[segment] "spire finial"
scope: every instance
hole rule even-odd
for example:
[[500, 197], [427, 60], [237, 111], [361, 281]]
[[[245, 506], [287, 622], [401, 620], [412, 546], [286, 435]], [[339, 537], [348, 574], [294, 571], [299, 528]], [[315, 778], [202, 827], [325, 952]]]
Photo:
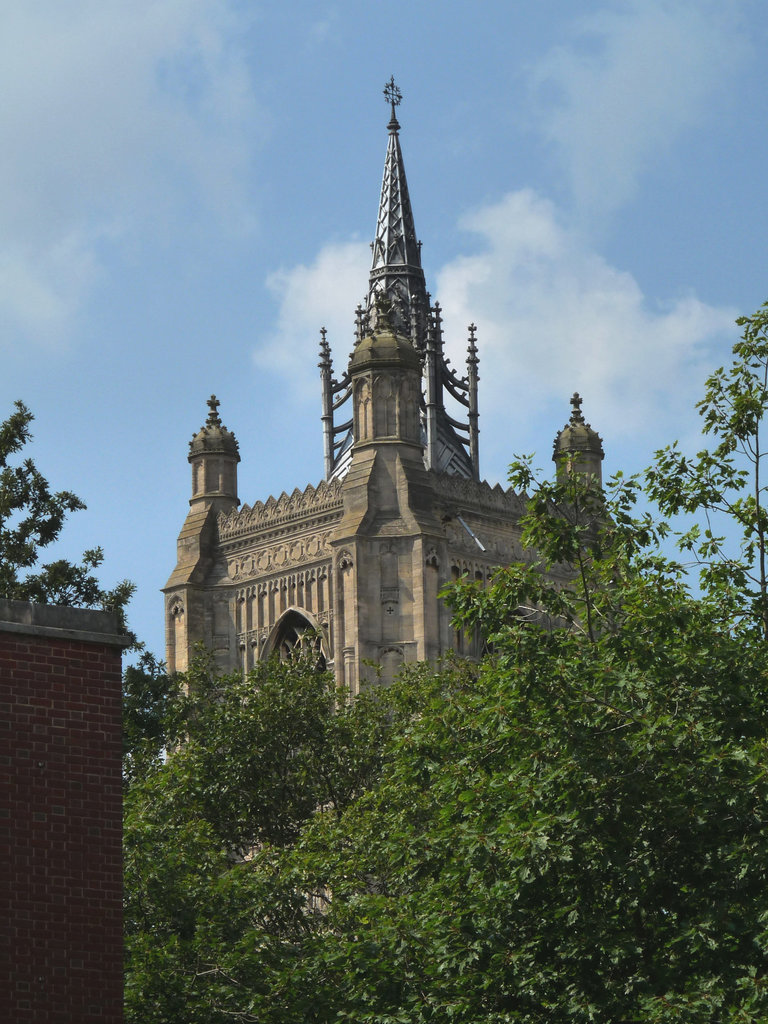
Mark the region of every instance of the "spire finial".
[[388, 130], [397, 132], [400, 127], [396, 117], [395, 108], [402, 102], [402, 95], [400, 90], [395, 83], [394, 76], [391, 76], [383, 91], [386, 101], [391, 105], [391, 117], [388, 126]]
[[218, 426], [222, 424], [218, 413], [218, 409], [220, 402], [213, 394], [207, 402], [210, 411], [206, 423], [207, 426]]
[[570, 420], [571, 424], [579, 424], [584, 423], [584, 418], [581, 411], [582, 399], [578, 392], [574, 392], [570, 402], [572, 409]]

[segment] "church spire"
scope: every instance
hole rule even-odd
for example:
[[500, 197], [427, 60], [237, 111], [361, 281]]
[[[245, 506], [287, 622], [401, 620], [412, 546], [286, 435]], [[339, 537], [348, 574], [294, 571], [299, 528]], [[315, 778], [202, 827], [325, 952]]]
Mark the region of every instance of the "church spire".
[[415, 329], [416, 338], [423, 335], [424, 323], [428, 307], [425, 279], [421, 264], [421, 244], [417, 238], [399, 138], [400, 125], [395, 112], [403, 97], [392, 76], [384, 89], [384, 96], [390, 106], [391, 116], [388, 124], [389, 138], [384, 170], [375, 239], [372, 245], [373, 256], [369, 280], [367, 310], [369, 317], [375, 318], [377, 296], [389, 298], [394, 327], [409, 336]]
[[[399, 137], [400, 126], [396, 111], [403, 97], [392, 77], [383, 90], [390, 109], [389, 134], [375, 238], [371, 246], [373, 255], [365, 311], [359, 306], [356, 314], [355, 347], [379, 327], [409, 339], [422, 365], [422, 392], [418, 399], [427, 469], [479, 480], [477, 386], [477, 348], [472, 327], [466, 377], [458, 375], [445, 355], [441, 310], [437, 302], [432, 306], [421, 263], [421, 244], [417, 239]], [[343, 477], [349, 468], [353, 438], [352, 418], [340, 423], [341, 409], [353, 394], [349, 369], [338, 381], [333, 376], [330, 348], [323, 333], [320, 364], [323, 401], [323, 423], [326, 478]], [[466, 411], [467, 421], [454, 419], [446, 409], [446, 396]], [[386, 309], [386, 324], [382, 320], [382, 311]]]

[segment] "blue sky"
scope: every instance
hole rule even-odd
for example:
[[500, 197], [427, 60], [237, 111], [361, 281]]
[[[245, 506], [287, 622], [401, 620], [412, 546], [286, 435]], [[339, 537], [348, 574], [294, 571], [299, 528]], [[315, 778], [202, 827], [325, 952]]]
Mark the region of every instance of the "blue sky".
[[691, 447], [697, 443], [695, 405], [707, 372], [728, 360], [736, 314], [752, 311], [768, 298], [766, 188], [768, 100], [765, 5], [756, 0], [560, 0], [391, 3], [225, 0], [0, 0], [0, 352], [0, 416], [20, 397], [36, 415], [31, 454], [55, 487], [75, 490], [89, 507], [72, 518], [55, 553], [73, 557], [96, 543], [105, 547], [104, 583], [128, 576], [139, 586], [129, 618], [151, 650], [163, 654], [162, 601], [189, 495], [187, 442], [205, 418], [207, 396], [218, 394], [223, 420], [241, 441], [240, 498], [246, 503], [320, 480], [323, 464], [317, 355], [319, 328], [326, 325], [339, 373], [351, 346], [354, 307], [364, 295], [387, 137], [383, 86], [392, 74], [403, 92], [401, 140], [428, 285], [444, 307], [447, 348], [461, 364], [469, 321], [479, 325], [481, 466], [488, 480], [501, 480], [514, 453], [536, 451], [545, 465], [575, 389], [584, 395], [584, 414], [605, 440], [607, 471], [644, 467], [655, 448], [677, 437]]

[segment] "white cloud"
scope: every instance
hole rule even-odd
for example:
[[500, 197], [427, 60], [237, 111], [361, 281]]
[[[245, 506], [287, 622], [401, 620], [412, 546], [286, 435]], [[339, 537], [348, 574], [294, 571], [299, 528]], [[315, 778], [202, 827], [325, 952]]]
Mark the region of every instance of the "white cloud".
[[[569, 395], [578, 390], [584, 398], [587, 416], [603, 434], [618, 440], [650, 436], [665, 440], [678, 421], [682, 402], [692, 407], [712, 358], [712, 346], [727, 347], [733, 335], [734, 310], [708, 305], [691, 296], [682, 296], [661, 307], [648, 300], [631, 274], [610, 265], [575, 233], [559, 223], [554, 206], [530, 190], [522, 190], [465, 218], [462, 226], [480, 238], [480, 252], [451, 261], [438, 274], [438, 290], [447, 326], [446, 338], [464, 338], [466, 323], [477, 322], [481, 362], [481, 411], [489, 432], [508, 431], [513, 423], [536, 415], [537, 408], [556, 405], [567, 418]], [[451, 352], [456, 363], [463, 357], [463, 340]]]
[[[21, 5], [5, 4], [0, 39], [0, 89], [5, 97], [0, 117], [0, 145], [5, 156], [0, 169], [0, 262], [6, 279], [0, 290], [0, 318], [33, 337], [38, 329], [50, 337], [64, 331], [93, 278], [98, 262], [97, 243], [144, 228], [160, 233], [192, 209], [205, 209], [235, 225], [245, 218], [244, 173], [249, 159], [247, 123], [252, 129], [255, 106], [238, 35], [247, 22], [228, 0], [68, 0], [33, 0]], [[76, 253], [75, 267], [65, 269], [61, 255], [66, 248]]]
[[362, 242], [333, 243], [323, 248], [312, 263], [274, 272], [267, 281], [268, 286], [279, 302], [279, 310], [275, 329], [254, 354], [255, 362], [262, 368], [283, 374], [291, 381], [295, 393], [304, 397], [317, 395], [319, 387], [315, 356], [319, 349], [320, 327], [326, 327], [334, 359], [334, 371], [337, 378], [343, 374], [354, 342], [354, 311], [357, 304], [364, 301], [367, 290], [367, 275], [370, 258], [370, 247]]
[[577, 39], [573, 44], [552, 49], [532, 71], [531, 80], [536, 96], [536, 126], [556, 146], [568, 174], [576, 204], [586, 216], [610, 212], [633, 197], [640, 176], [669, 144], [705, 117], [747, 55], [750, 47], [739, 19], [740, 0], [725, 4], [716, 0], [623, 0], [576, 22]]
[[99, 275], [93, 249], [96, 239], [90, 239], [75, 231], [69, 235], [51, 240], [47, 247], [15, 246], [8, 241], [0, 249], [0, 337], [10, 341], [20, 336], [54, 344], [60, 337], [63, 325], [74, 323], [81, 302]]
[[[585, 414], [614, 449], [622, 443], [648, 449], [672, 439], [680, 428], [681, 412], [693, 409], [706, 372], [727, 351], [734, 336], [735, 310], [708, 305], [692, 296], [682, 296], [661, 307], [644, 296], [634, 276], [611, 265], [559, 220], [554, 206], [531, 190], [522, 190], [465, 218], [462, 226], [477, 237], [476, 254], [451, 260], [438, 272], [436, 293], [444, 310], [446, 349], [457, 369], [464, 364], [468, 323], [477, 323], [481, 382], [480, 407], [483, 439], [497, 444], [499, 465], [484, 465], [491, 475], [502, 475], [506, 461], [532, 439], [539, 450], [545, 438], [546, 446], [570, 413], [569, 399], [574, 390], [583, 394]], [[369, 248], [357, 242], [325, 246], [313, 263], [275, 273], [269, 283], [280, 303], [276, 328], [256, 354], [258, 365], [285, 375], [300, 395], [317, 396], [316, 358], [319, 326], [328, 326], [337, 377], [343, 372], [352, 340], [354, 307], [364, 293]]]

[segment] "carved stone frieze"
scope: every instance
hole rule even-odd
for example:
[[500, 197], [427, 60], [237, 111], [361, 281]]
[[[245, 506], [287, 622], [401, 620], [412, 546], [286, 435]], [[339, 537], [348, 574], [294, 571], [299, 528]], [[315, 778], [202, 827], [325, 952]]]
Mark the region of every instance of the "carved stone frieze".
[[[258, 580], [254, 583], [243, 587], [237, 591], [239, 600], [262, 597], [278, 589], [279, 579]], [[318, 565], [309, 566], [292, 574], [294, 580], [305, 585], [327, 580], [330, 563]]]
[[228, 576], [235, 582], [260, 577], [273, 572], [281, 572], [290, 567], [324, 558], [330, 559], [331, 551], [328, 540], [329, 534], [326, 532], [264, 547], [255, 552], [233, 555], [228, 558]]

